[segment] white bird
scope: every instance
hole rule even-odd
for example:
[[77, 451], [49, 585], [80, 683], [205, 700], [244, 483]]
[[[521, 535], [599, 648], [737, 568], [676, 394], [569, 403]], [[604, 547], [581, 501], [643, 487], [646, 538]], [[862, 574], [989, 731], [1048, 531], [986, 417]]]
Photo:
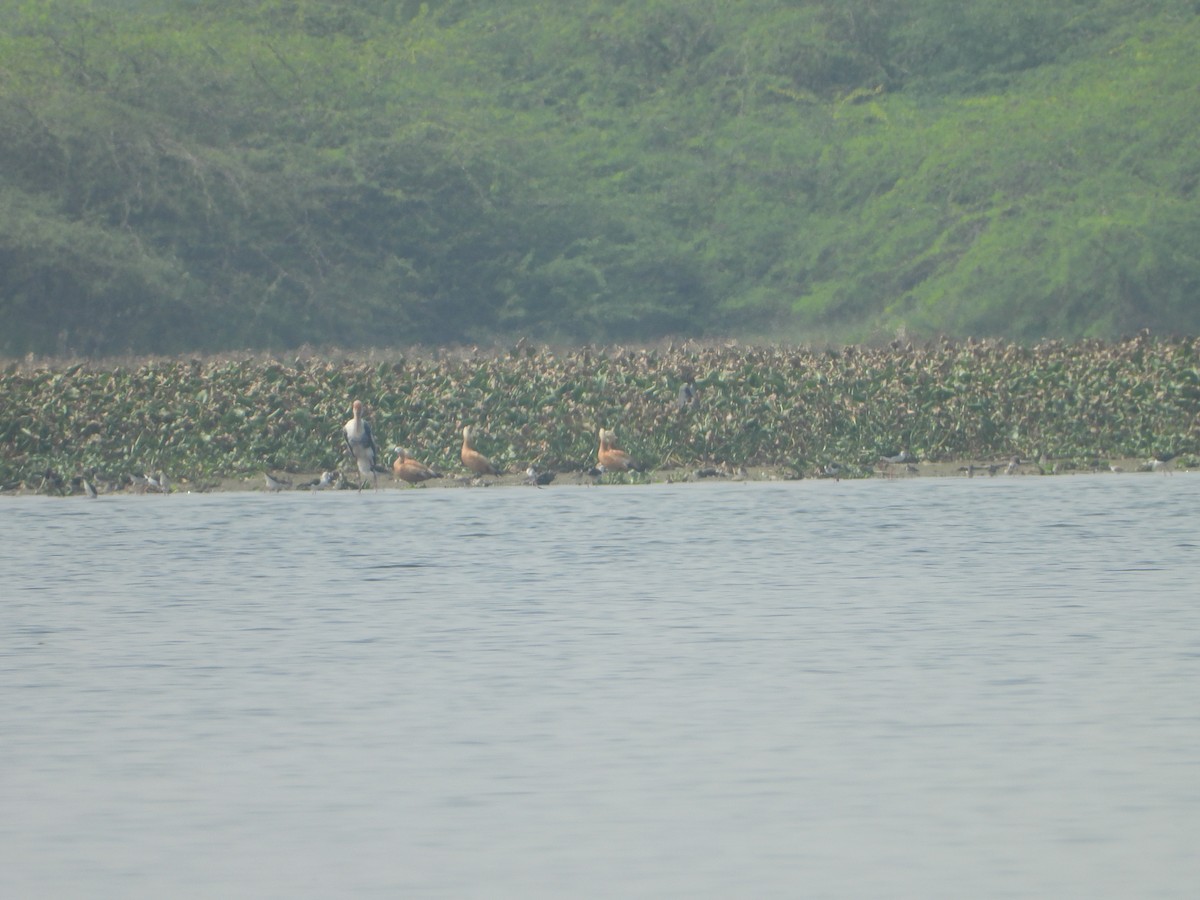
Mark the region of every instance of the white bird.
[[1147, 463], [1151, 471], [1167, 471], [1175, 458], [1176, 454], [1172, 453], [1160, 453], [1151, 458]]
[[378, 452], [369, 423], [363, 417], [363, 404], [359, 399], [352, 403], [353, 418], [346, 422], [344, 429], [347, 445], [357, 465], [358, 470], [364, 479], [359, 488], [360, 492], [365, 486], [367, 477], [371, 477], [373, 486], [377, 488], [376, 464]]
[[269, 472], [264, 473], [266, 486], [269, 491], [278, 492], [283, 490], [292, 486], [292, 482], [285, 478], [276, 478]]
[[557, 474], [553, 471], [544, 471], [537, 469], [535, 465], [530, 465], [526, 471], [526, 476], [523, 483], [540, 487], [552, 483]]

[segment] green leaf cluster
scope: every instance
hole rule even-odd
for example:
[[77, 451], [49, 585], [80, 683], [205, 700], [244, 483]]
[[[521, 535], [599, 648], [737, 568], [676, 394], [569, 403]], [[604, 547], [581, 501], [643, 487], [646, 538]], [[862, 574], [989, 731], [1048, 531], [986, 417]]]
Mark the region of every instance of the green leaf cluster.
[[[616, 429], [625, 447], [650, 469], [680, 470], [698, 465], [765, 466], [806, 475], [835, 460], [849, 476], [874, 473], [881, 458], [907, 451], [924, 461], [1042, 459], [1074, 469], [1106, 468], [1110, 459], [1138, 459], [1170, 451], [1194, 461], [1200, 440], [1200, 339], [1163, 340], [1142, 334], [1117, 343], [1043, 341], [1031, 347], [999, 341], [950, 341], [830, 350], [685, 344], [651, 349], [583, 348], [563, 352], [521, 344], [497, 353], [446, 353], [335, 361], [324, 358], [151, 360], [117, 366], [10, 364], [0, 376], [0, 391], [12, 413], [0, 420], [0, 488], [38, 489], [49, 469], [66, 478], [83, 473], [112, 485], [131, 475], [162, 470], [195, 484], [221, 476], [259, 476], [264, 469], [313, 472], [349, 466], [342, 431], [353, 398], [365, 401], [377, 441], [389, 460], [396, 444], [449, 473], [458, 472], [462, 427], [475, 426], [481, 448], [500, 468], [520, 472], [530, 465], [575, 472], [595, 465], [598, 428]], [[681, 383], [695, 384], [695, 403], [681, 407], [677, 401]]]

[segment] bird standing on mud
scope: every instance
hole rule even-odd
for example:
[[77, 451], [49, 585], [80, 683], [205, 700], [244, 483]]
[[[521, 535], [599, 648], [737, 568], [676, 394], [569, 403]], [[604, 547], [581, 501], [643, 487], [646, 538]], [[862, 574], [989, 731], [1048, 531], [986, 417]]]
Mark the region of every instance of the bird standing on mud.
[[470, 425], [463, 427], [463, 443], [460, 455], [463, 465], [471, 471], [477, 477], [485, 475], [499, 475], [500, 473], [486, 456], [474, 449], [472, 442], [472, 429]]
[[1171, 464], [1176, 457], [1176, 453], [1156, 453], [1152, 458], [1148, 460], [1147, 465], [1151, 471], [1169, 471]]
[[338, 472], [331, 470], [322, 471], [321, 477], [303, 483], [299, 485], [300, 488], [310, 490], [320, 490], [334, 487], [340, 476]]
[[373, 487], [377, 488], [376, 462], [378, 457], [378, 452], [369, 423], [363, 417], [363, 403], [359, 400], [355, 400], [352, 405], [353, 417], [344, 426], [346, 443], [357, 465], [358, 470], [363, 479], [358, 491], [365, 487], [367, 477], [371, 478]]
[[535, 465], [530, 465], [526, 470], [526, 474], [522, 483], [539, 487], [549, 484], [554, 481], [556, 474], [554, 471], [544, 470], [539, 470]]
[[599, 432], [599, 445], [597, 455], [599, 469], [604, 472], [613, 472], [636, 471], [637, 467], [630, 454], [616, 446], [616, 433], [600, 427]]
[[291, 487], [292, 483], [289, 479], [276, 477], [269, 472], [264, 472], [264, 477], [266, 489], [271, 492], [279, 492]]
[[430, 479], [444, 477], [441, 473], [410, 456], [404, 448], [395, 447], [393, 451], [396, 455], [392, 468], [393, 476], [410, 484], [418, 484]]

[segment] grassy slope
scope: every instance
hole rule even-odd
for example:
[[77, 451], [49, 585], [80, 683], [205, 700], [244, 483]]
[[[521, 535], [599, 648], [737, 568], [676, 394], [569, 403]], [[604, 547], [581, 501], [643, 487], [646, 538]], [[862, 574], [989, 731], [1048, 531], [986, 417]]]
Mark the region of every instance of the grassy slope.
[[[886, 193], [870, 200], [865, 218], [895, 224], [885, 241], [853, 230], [850, 240], [863, 241], [867, 270], [899, 272], [903, 290], [881, 299], [884, 325], [1033, 339], [1046, 334], [1109, 335], [1142, 326], [1193, 333], [1200, 329], [1195, 266], [1199, 220], [1195, 195], [1196, 163], [1188, 148], [1200, 145], [1200, 122], [1195, 113], [1194, 79], [1183, 60], [1200, 35], [1196, 20], [1178, 30], [1165, 18], [1115, 43], [1104, 57], [1088, 59], [1022, 79], [1020, 89], [1005, 95], [967, 98], [943, 105], [924, 133], [928, 149], [915, 170]], [[836, 296], [844, 287], [835, 282], [823, 294]]]
[[[898, 78], [887, 77], [846, 33], [848, 10], [890, 10], [869, 4], [697, 3], [436, 3], [412, 20], [310, 0], [297, 4], [213, 5], [169, 18], [96, 19], [60, 3], [46, 19], [11, 16], [0, 76], [0, 123], [10, 136], [0, 175], [0, 351], [97, 352], [489, 341], [513, 333], [564, 341], [630, 340], [689, 334], [853, 341], [942, 332], [1016, 338], [1114, 336], [1134, 330], [1200, 333], [1199, 98], [1193, 76], [1200, 18], [1189, 4], [1018, 4], [993, 12], [971, 3], [975, 36], [937, 29], [947, 4], [909, 2], [919, 14], [892, 35]], [[1039, 35], [1021, 16], [1025, 13], [1064, 22], [1061, 34]], [[992, 34], [1010, 55], [978, 62]], [[962, 56], [931, 68], [924, 45]]]

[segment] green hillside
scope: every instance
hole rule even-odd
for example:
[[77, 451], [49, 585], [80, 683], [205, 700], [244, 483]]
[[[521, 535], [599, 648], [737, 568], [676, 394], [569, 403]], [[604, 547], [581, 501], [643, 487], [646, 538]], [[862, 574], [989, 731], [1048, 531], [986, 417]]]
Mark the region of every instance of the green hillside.
[[110, 2], [0, 2], [0, 354], [144, 352], [497, 341], [519, 335], [560, 342], [649, 341], [666, 335], [804, 341], [860, 341], [940, 332], [1014, 339], [1112, 337], [1138, 329], [1200, 334], [1200, 65], [1200, 5], [1193, 1], [775, 0], [453, 0]]

